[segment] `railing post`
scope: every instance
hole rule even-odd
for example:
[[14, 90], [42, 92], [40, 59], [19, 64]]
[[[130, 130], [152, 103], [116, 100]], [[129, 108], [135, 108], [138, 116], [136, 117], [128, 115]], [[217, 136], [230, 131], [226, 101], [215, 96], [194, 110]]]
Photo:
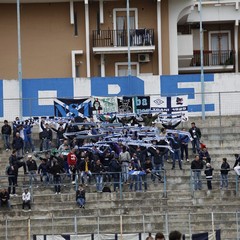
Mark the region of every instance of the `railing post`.
[[74, 231], [77, 236], [77, 217], [78, 216], [74, 215]]
[[122, 177], [121, 173], [119, 173], [120, 177], [119, 175], [119, 186], [120, 196], [121, 201], [123, 197], [122, 190]]
[[219, 121], [220, 127], [219, 125], [220, 129], [220, 139], [222, 145], [222, 138], [223, 140], [222, 135], [222, 126], [221, 111], [221, 94], [219, 91], [218, 95], [219, 99]]
[[8, 216], [6, 216], [5, 227], [5, 239], [8, 240]]
[[143, 231], [145, 237], [145, 215], [143, 213]]
[[167, 198], [167, 189], [166, 176], [166, 172], [164, 169], [164, 197]]
[[28, 238], [26, 239], [31, 240], [31, 222], [30, 217], [29, 215], [28, 222]]
[[235, 185], [236, 192], [236, 197], [238, 194], [238, 183], [239, 177], [236, 173], [235, 177], [236, 175], [235, 179], [236, 177], [236, 182], [235, 180], [236, 186]]

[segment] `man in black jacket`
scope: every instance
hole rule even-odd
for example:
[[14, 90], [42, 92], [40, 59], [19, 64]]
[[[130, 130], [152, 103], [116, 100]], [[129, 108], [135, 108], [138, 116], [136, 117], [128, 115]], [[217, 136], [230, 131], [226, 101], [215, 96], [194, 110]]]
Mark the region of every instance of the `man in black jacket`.
[[7, 120], [4, 120], [4, 125], [3, 125], [1, 130], [2, 136], [4, 142], [4, 146], [6, 151], [9, 151], [10, 147], [11, 149], [10, 144], [10, 138], [12, 131], [12, 129], [10, 125], [9, 125]]
[[25, 168], [24, 169], [24, 174], [27, 174], [26, 165], [27, 164], [23, 161], [19, 161], [24, 158], [22, 157], [18, 157], [17, 154], [17, 150], [13, 150], [12, 153], [9, 158], [9, 163], [10, 167], [13, 167], [14, 168], [16, 172], [15, 177], [15, 183], [17, 187], [18, 168], [19, 169], [21, 167]]
[[1, 206], [6, 205], [9, 209], [11, 208], [10, 197], [9, 193], [8, 193], [7, 189], [3, 189], [2, 191], [1, 189], [0, 196], [0, 207], [3, 207]]
[[197, 126], [196, 128], [195, 122], [192, 122], [191, 124], [191, 128], [189, 129], [189, 133], [190, 133], [193, 140], [192, 141], [192, 149], [194, 154], [196, 154], [196, 149], [198, 153], [200, 149], [200, 148], [201, 131], [200, 130]]
[[203, 162], [200, 160], [199, 155], [196, 155], [194, 160], [192, 161], [191, 166], [192, 174], [193, 172], [194, 188], [196, 190], [201, 190], [202, 186], [201, 175], [201, 171], [203, 168]]

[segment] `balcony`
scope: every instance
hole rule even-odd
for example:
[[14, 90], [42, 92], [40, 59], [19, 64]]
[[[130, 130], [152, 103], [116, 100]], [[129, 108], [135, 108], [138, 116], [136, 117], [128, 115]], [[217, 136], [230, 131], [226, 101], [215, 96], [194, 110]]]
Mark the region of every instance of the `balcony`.
[[[203, 61], [204, 71], [209, 72], [220, 72], [233, 71], [234, 67], [235, 51], [231, 50], [210, 51], [203, 50]], [[190, 61], [188, 67], [187, 65], [183, 66], [184, 65], [179, 64], [179, 73], [199, 72], [201, 69], [201, 57], [200, 50], [194, 50], [193, 52], [193, 56]]]
[[[93, 30], [93, 52], [97, 54], [127, 53], [128, 49], [128, 45], [127, 30]], [[141, 53], [152, 52], [155, 50], [154, 41], [154, 29], [130, 29], [130, 49], [132, 53]]]

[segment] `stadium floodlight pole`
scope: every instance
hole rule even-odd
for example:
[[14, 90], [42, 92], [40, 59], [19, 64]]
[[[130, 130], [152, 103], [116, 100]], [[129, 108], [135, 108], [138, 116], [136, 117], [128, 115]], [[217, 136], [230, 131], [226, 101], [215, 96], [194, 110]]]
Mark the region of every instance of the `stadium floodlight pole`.
[[131, 59], [130, 44], [130, 15], [129, 4], [129, 0], [127, 0], [127, 38], [128, 54], [128, 76], [131, 76]]
[[22, 107], [22, 67], [21, 50], [21, 39], [20, 22], [20, 0], [17, 0], [17, 26], [18, 44], [18, 74], [19, 92], [19, 119], [22, 120], [22, 114], [23, 116]]
[[199, 0], [199, 6], [200, 22], [200, 51], [201, 73], [201, 92], [202, 108], [202, 120], [205, 120], [205, 92], [204, 81], [204, 77], [203, 60], [203, 35], [202, 18], [202, 0]]

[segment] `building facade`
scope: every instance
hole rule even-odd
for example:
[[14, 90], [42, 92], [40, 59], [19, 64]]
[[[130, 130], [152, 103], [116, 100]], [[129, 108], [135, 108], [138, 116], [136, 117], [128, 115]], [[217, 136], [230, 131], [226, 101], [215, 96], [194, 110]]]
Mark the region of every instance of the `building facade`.
[[[199, 0], [129, 0], [129, 9], [127, 6], [128, 0], [20, 0], [20, 22], [22, 76], [23, 80], [22, 97], [26, 99], [38, 99], [36, 104], [23, 110], [23, 115], [28, 116], [31, 109], [42, 106], [43, 111], [52, 104], [50, 100], [41, 101], [40, 98], [72, 97], [73, 98], [97, 95], [105, 96], [120, 95], [141, 95], [160, 94], [164, 95], [189, 94], [189, 100], [199, 104], [200, 99], [192, 97], [193, 91], [200, 94], [200, 75], [196, 78], [195, 74], [199, 74], [201, 69], [200, 62], [200, 12], [202, 16], [203, 30], [203, 57], [204, 72], [212, 75], [206, 76], [205, 91], [209, 92], [234, 91], [240, 90], [239, 80], [239, 0], [202, 0], [202, 6]], [[18, 37], [16, 0], [0, 0], [0, 30], [1, 34], [0, 43], [0, 98], [5, 99], [19, 98], [21, 90], [18, 81], [19, 76], [18, 61]], [[1, 116], [8, 116], [10, 111], [5, 101], [0, 109]], [[131, 80], [128, 76], [131, 69]], [[18, 115], [17, 107], [14, 115]], [[223, 81], [228, 78], [228, 83]]]

